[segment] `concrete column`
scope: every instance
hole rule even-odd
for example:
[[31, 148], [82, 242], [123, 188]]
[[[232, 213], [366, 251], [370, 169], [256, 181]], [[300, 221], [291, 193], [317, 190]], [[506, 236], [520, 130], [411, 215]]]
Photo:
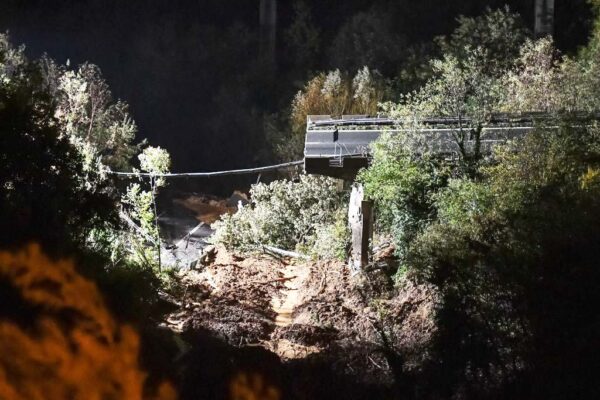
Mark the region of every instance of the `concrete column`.
[[535, 0], [535, 22], [534, 33], [536, 38], [544, 37], [549, 35], [552, 36], [554, 32], [554, 0]]
[[351, 242], [352, 246], [351, 253], [350, 265], [352, 269], [357, 270], [361, 269], [369, 263], [370, 252], [370, 248], [372, 240], [373, 230], [373, 202], [364, 199], [364, 191], [362, 185], [358, 184], [354, 184], [352, 188], [348, 213], [348, 219], [352, 237]]

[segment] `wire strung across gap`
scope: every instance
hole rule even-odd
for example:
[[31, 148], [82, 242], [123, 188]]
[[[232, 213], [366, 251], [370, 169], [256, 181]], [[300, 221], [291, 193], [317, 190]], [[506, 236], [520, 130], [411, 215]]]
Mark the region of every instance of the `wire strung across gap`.
[[248, 169], [240, 169], [223, 171], [207, 172], [177, 173], [156, 174], [150, 173], [121, 172], [113, 171], [107, 171], [108, 174], [127, 177], [163, 177], [167, 178], [188, 177], [210, 177], [230, 175], [235, 175], [248, 174], [276, 170], [294, 166], [301, 165], [305, 162], [302, 159], [297, 161], [291, 162], [268, 166]]

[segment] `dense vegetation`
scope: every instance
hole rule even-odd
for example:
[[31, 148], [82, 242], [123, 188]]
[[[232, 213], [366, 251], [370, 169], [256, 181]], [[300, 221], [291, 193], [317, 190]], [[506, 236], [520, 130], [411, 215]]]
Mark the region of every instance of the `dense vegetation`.
[[[597, 35], [578, 57], [560, 57], [549, 38], [531, 42], [515, 32], [514, 22], [500, 25], [506, 32], [496, 37], [521, 38], [520, 42], [509, 43], [477, 39], [479, 46], [459, 45], [464, 30], [494, 26], [485, 22], [492, 14], [479, 19], [463, 19], [460, 29], [446, 41], [443, 57], [432, 62], [433, 75], [422, 88], [404, 97], [400, 103], [386, 105], [386, 109], [400, 120], [417, 120], [429, 116], [456, 117], [471, 121], [464, 127], [453, 131], [459, 154], [453, 161], [438, 156], [424, 144], [417, 123], [407, 135], [388, 135], [375, 144], [373, 165], [360, 176], [369, 194], [378, 202], [380, 228], [394, 235], [401, 266], [397, 274], [436, 285], [443, 297], [437, 313], [439, 329], [432, 362], [423, 369], [436, 383], [436, 388], [417, 389], [441, 398], [592, 398], [598, 395], [592, 372], [598, 370], [598, 362], [594, 355], [600, 322], [593, 308], [598, 302], [599, 271], [597, 265], [600, 231], [598, 183], [600, 133], [594, 112], [598, 110]], [[485, 134], [481, 127], [498, 111], [550, 113], [552, 119], [537, 121], [534, 132], [496, 147], [492, 156], [486, 156], [476, 144]], [[514, 20], [516, 16], [501, 14], [503, 20]]]
[[212, 240], [228, 247], [247, 252], [260, 250], [265, 245], [278, 247], [284, 249], [300, 250], [316, 257], [345, 260], [349, 238], [346, 224], [347, 212], [344, 207], [346, 195], [337, 187], [335, 179], [301, 174], [298, 181], [282, 180], [266, 184], [255, 184], [251, 190], [251, 204], [245, 206], [232, 215], [226, 215], [212, 226], [217, 230]]
[[0, 214], [3, 224], [0, 240], [1, 246], [17, 248], [35, 240], [46, 251], [55, 256], [70, 254], [78, 256], [86, 267], [83, 273], [93, 276], [111, 294], [107, 297], [118, 305], [117, 312], [132, 317], [137, 314], [141, 318], [148, 315], [157, 299], [156, 291], [160, 284], [155, 272], [159, 263], [157, 256], [158, 233], [155, 227], [155, 215], [152, 208], [153, 191], [163, 182], [152, 179], [152, 185], [142, 182], [121, 189], [108, 173], [112, 168], [132, 170], [134, 154], [139, 153], [140, 169], [150, 172], [164, 172], [169, 166], [169, 155], [162, 149], [133, 144], [136, 128], [125, 103], [113, 100], [109, 89], [96, 66], [87, 63], [73, 70], [59, 66], [47, 57], [31, 61], [24, 54], [24, 48], [12, 46], [7, 35], [0, 35], [0, 160], [2, 167], [0, 174]]

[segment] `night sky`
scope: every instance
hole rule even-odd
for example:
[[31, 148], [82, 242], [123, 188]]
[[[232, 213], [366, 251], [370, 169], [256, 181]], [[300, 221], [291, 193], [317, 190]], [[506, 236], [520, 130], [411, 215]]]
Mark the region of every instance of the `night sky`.
[[[386, 35], [404, 46], [430, 42], [434, 36], [452, 32], [457, 14], [479, 15], [489, 6], [493, 8], [503, 5], [505, 1], [449, 0], [344, 1], [322, 0], [305, 1], [311, 11], [313, 23], [319, 32], [319, 50], [305, 63], [298, 62], [296, 51], [287, 41], [286, 31], [295, 18], [291, 2], [279, 1], [278, 24], [277, 70], [274, 75], [266, 74], [258, 59], [258, 0], [171, 1], [147, 0], [89, 0], [67, 1], [35, 0], [2, 0], [0, 16], [0, 30], [9, 32], [15, 44], [25, 44], [31, 58], [46, 53], [62, 64], [69, 60], [73, 66], [88, 60], [100, 66], [115, 95], [130, 104], [132, 113], [139, 127], [139, 139], [147, 138], [152, 144], [165, 146], [173, 156], [175, 170], [209, 170], [253, 166], [271, 161], [264, 150], [264, 114], [285, 113], [293, 95], [313, 72], [338, 67], [349, 67], [335, 57], [335, 44], [341, 28], [360, 12], [386, 16]], [[556, 0], [557, 45], [565, 52], [570, 52], [587, 41], [590, 13], [585, 0]], [[521, 14], [531, 28], [533, 22], [533, 0], [514, 0], [507, 3]], [[397, 61], [393, 56], [374, 66], [392, 75]], [[360, 65], [362, 55], [356, 55], [355, 64]]]

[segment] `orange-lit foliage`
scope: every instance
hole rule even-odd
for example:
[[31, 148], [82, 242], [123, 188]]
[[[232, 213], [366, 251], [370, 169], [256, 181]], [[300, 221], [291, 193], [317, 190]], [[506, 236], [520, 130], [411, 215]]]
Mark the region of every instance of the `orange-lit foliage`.
[[[72, 262], [67, 260], [53, 261], [46, 257], [37, 245], [31, 245], [21, 251], [13, 253], [0, 252], [0, 278], [7, 281], [17, 289], [25, 302], [40, 312], [32, 326], [23, 326], [9, 320], [0, 320], [0, 399], [7, 400], [67, 399], [80, 400], [144, 399], [143, 389], [146, 375], [138, 365], [139, 337], [132, 327], [118, 323], [112, 317], [95, 285], [77, 273]], [[175, 391], [169, 384], [163, 384], [151, 398], [166, 400], [175, 398]]]
[[230, 383], [230, 400], [280, 400], [280, 393], [278, 389], [266, 382], [260, 374], [254, 373], [253, 374], [239, 373], [234, 377]]

